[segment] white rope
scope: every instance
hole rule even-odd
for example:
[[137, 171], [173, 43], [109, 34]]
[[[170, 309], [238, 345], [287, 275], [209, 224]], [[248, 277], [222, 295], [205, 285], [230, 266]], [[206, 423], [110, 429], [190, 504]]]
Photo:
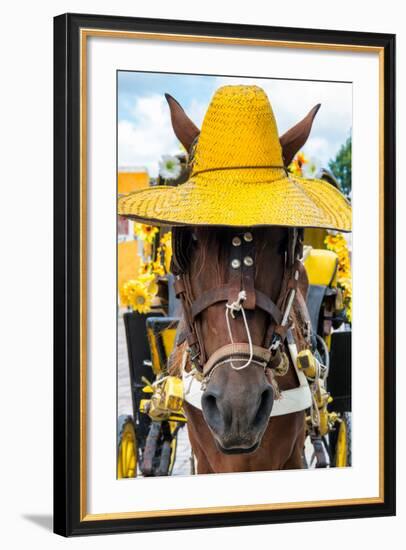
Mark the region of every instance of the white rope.
[[246, 292], [243, 290], [239, 292], [238, 297], [236, 301], [230, 304], [226, 303], [226, 309], [225, 314], [226, 320], [230, 341], [234, 346], [234, 341], [232, 333], [229, 315], [231, 313], [232, 318], [235, 319], [235, 312], [241, 312], [243, 319], [245, 328], [247, 335], [250, 353], [248, 361], [244, 364], [237, 368], [230, 359], [230, 366], [235, 370], [240, 370], [244, 369], [249, 366], [252, 361], [253, 357], [253, 347], [252, 340], [245, 312], [242, 303], [246, 298]]
[[[235, 359], [228, 358], [216, 364], [213, 370], [218, 367], [222, 366], [222, 365], [231, 363], [235, 361], [241, 362], [245, 360], [241, 358], [233, 358]], [[264, 361], [259, 361], [255, 359], [252, 359], [251, 363], [256, 364], [259, 366], [263, 367], [264, 369], [267, 367], [267, 363]]]

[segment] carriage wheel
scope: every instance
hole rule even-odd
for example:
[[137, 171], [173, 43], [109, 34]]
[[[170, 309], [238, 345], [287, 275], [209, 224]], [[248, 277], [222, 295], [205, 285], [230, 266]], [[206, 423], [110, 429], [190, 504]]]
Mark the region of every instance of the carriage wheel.
[[118, 428], [117, 432], [118, 436], [117, 455], [117, 478], [119, 479], [136, 477], [137, 473], [137, 444], [135, 428], [133, 418], [127, 415], [121, 415], [118, 420]]
[[342, 417], [342, 420], [340, 424], [337, 439], [335, 457], [335, 467], [348, 467], [352, 465], [351, 446], [351, 413], [345, 412]]
[[140, 469], [144, 476], [168, 476], [172, 475], [176, 459], [177, 443], [178, 434], [179, 430], [182, 425], [175, 421], [152, 421], [143, 451]]

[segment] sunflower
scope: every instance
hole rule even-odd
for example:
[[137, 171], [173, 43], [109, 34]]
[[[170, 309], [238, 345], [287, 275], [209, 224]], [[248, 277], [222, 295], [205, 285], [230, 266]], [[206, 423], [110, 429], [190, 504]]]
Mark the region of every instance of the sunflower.
[[138, 276], [144, 280], [146, 280], [150, 278], [153, 278], [152, 267], [152, 262], [147, 262], [141, 261], [140, 264], [138, 272]]
[[124, 283], [119, 290], [120, 298], [121, 305], [124, 307], [130, 307], [130, 304], [128, 290], [128, 282], [126, 283]]
[[288, 169], [291, 173], [297, 176], [302, 176], [303, 174], [303, 167], [307, 162], [308, 164], [308, 159], [304, 154], [303, 152], [298, 152], [297, 154], [289, 166]]
[[147, 313], [151, 310], [152, 298], [149, 294], [146, 287], [138, 283], [134, 289], [132, 295], [131, 306], [132, 304], [133, 309], [139, 313]]
[[149, 243], [152, 243], [155, 236], [158, 232], [159, 230], [157, 227], [149, 225], [137, 223], [135, 223], [134, 226], [134, 233], [137, 238], [143, 241], [145, 241]]
[[161, 276], [162, 278], [165, 274], [165, 271], [164, 266], [159, 262], [161, 261], [155, 261], [153, 262], [152, 263], [152, 272], [157, 276]]
[[148, 292], [147, 287], [139, 280], [128, 280], [122, 287], [120, 292], [122, 299], [122, 303], [132, 307], [133, 310], [139, 313], [147, 313], [150, 311], [152, 302], [152, 296]]

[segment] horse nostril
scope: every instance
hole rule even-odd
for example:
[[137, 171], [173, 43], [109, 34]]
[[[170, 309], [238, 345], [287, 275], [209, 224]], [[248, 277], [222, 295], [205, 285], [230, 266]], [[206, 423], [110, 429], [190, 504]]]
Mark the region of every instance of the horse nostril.
[[273, 390], [270, 386], [264, 390], [261, 395], [260, 401], [254, 420], [254, 426], [260, 425], [268, 421], [272, 408], [274, 399]]
[[207, 391], [202, 395], [202, 408], [204, 416], [206, 420], [211, 427], [215, 429], [220, 429], [223, 423], [221, 414], [217, 403], [217, 399], [215, 395]]

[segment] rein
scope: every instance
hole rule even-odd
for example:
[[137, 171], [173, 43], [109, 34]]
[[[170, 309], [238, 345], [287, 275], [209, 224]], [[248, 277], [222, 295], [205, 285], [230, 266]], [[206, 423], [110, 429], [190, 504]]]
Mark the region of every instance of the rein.
[[[175, 293], [182, 303], [187, 328], [186, 337], [192, 368], [205, 385], [217, 368], [229, 364], [234, 370], [242, 370], [252, 364], [260, 366], [270, 373], [272, 381], [274, 374], [286, 374], [289, 361], [284, 350], [290, 348], [285, 343], [287, 335], [292, 342], [290, 313], [296, 296], [299, 277], [299, 263], [302, 256], [302, 231], [294, 228], [288, 230], [288, 242], [285, 254], [284, 273], [279, 297], [276, 304], [269, 297], [255, 288], [254, 241], [252, 233], [247, 231], [241, 236], [236, 234], [231, 240], [228, 283], [208, 290], [197, 297], [193, 296], [190, 283], [188, 249], [191, 243], [187, 239], [187, 232], [182, 228], [173, 228], [173, 247], [172, 270], [175, 276]], [[215, 351], [211, 356], [207, 357], [202, 336], [200, 316], [203, 311], [220, 302], [225, 302], [225, 316], [230, 342]], [[245, 310], [253, 310], [257, 308], [262, 309], [270, 318], [263, 346], [253, 345]], [[248, 342], [235, 342], [232, 333], [230, 317], [234, 318], [238, 314], [242, 315]]]

